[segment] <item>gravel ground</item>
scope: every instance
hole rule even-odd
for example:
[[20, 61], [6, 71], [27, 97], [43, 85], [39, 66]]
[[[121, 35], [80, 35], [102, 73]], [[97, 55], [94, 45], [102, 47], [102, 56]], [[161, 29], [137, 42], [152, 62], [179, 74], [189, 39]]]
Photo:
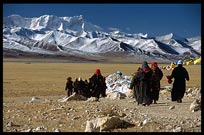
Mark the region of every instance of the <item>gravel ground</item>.
[[60, 96], [45, 97], [37, 97], [32, 101], [32, 97], [4, 98], [3, 107], [3, 132], [84, 132], [85, 130], [87, 120], [91, 120], [100, 117], [109, 115], [110, 116], [116, 115], [130, 124], [125, 125], [121, 128], [113, 129], [107, 132], [201, 132], [201, 111], [191, 112], [189, 108], [194, 99], [193, 97], [188, 97], [185, 95], [182, 103], [172, 102], [170, 98], [170, 92], [167, 92], [160, 95], [159, 101], [155, 104], [151, 104], [150, 106], [146, 106], [138, 105], [135, 103], [133, 98], [128, 97], [124, 99], [119, 99], [113, 100], [105, 98], [100, 98], [99, 101], [90, 102], [84, 101], [75, 101], [59, 102], [58, 99], [64, 98], [64, 95]]

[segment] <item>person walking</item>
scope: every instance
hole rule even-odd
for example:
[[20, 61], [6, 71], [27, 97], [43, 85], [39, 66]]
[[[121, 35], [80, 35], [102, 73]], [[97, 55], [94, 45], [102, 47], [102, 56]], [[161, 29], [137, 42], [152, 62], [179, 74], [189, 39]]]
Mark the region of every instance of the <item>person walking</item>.
[[163, 72], [161, 70], [158, 66], [157, 62], [153, 61], [151, 64], [151, 68], [153, 72], [152, 77], [152, 84], [151, 99], [152, 100], [151, 103], [152, 101], [155, 105], [157, 103], [156, 100], [157, 102], [159, 98], [160, 84], [160, 80], [161, 80], [163, 76]]
[[172, 101], [177, 101], [178, 103], [182, 103], [182, 99], [184, 96], [186, 88], [186, 80], [189, 81], [189, 76], [188, 72], [183, 66], [183, 61], [181, 60], [179, 60], [177, 64], [179, 65], [173, 69], [175, 70], [173, 70], [171, 75], [169, 76], [167, 76], [168, 82], [172, 82], [170, 80], [174, 78], [173, 86], [171, 94], [171, 97]]
[[133, 82], [137, 83], [139, 80], [139, 86], [138, 94], [136, 93], [138, 96], [134, 96], [136, 97], [136, 100], [138, 100], [138, 104], [142, 104], [144, 106], [150, 105], [151, 103], [150, 95], [151, 93], [151, 82], [152, 72], [153, 72], [146, 61], [145, 60], [142, 64], [142, 68], [138, 70], [137, 74], [135, 76], [136, 80], [138, 80], [138, 81], [136, 81], [132, 80], [131, 88], [133, 85], [138, 86], [138, 84], [133, 84], [135, 83]]
[[73, 82], [71, 77], [68, 77], [67, 80], [66, 84], [65, 89], [67, 92], [67, 93], [68, 98], [71, 94], [72, 96], [73, 86]]
[[139, 100], [141, 95], [139, 88], [140, 88], [139, 85], [140, 87], [139, 73], [141, 69], [140, 66], [137, 70], [137, 71], [133, 77], [130, 84], [130, 89], [134, 90], [133, 91], [133, 95], [135, 99], [135, 100], [138, 104], [138, 105], [143, 103], [139, 102], [142, 100]]
[[152, 90], [151, 85], [152, 87], [151, 82], [152, 79], [151, 79], [153, 71], [151, 69], [148, 65], [148, 64], [145, 60], [142, 65], [142, 69], [139, 76], [140, 76], [140, 90], [142, 94], [141, 96], [142, 98], [142, 103], [145, 107], [145, 105], [150, 105], [151, 103], [150, 95], [151, 93], [151, 88]]

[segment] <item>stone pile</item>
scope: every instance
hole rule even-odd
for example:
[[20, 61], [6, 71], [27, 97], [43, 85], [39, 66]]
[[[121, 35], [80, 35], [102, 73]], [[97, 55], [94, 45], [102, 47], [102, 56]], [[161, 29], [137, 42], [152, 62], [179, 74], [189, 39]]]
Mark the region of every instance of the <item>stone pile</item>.
[[131, 89], [129, 89], [130, 84], [131, 82], [132, 76], [123, 75], [120, 71], [118, 71], [114, 73], [109, 75], [110, 76], [107, 76], [105, 81], [106, 83], [107, 88], [106, 90], [106, 94], [116, 91], [121, 92], [119, 93], [123, 93], [127, 96], [130, 96], [131, 94]]

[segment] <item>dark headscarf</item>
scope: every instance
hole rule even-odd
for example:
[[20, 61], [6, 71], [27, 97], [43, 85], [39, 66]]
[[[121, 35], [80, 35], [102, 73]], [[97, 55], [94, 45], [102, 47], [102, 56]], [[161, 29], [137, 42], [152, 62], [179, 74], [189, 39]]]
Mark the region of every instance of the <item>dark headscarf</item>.
[[142, 69], [145, 73], [146, 72], [150, 71], [150, 67], [149, 67], [147, 62], [145, 60], [142, 65]]
[[144, 61], [142, 65], [142, 69], [147, 68], [149, 67], [147, 61]]

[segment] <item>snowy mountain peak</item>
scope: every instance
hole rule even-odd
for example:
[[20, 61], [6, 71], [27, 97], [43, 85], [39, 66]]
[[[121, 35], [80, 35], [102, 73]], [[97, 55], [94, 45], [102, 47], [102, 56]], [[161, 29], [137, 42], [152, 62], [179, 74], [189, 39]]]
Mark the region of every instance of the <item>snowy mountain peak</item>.
[[11, 15], [7, 17], [6, 16], [3, 20], [3, 23], [5, 27], [15, 27], [13, 26], [21, 27], [25, 27], [25, 23], [26, 23], [24, 18], [19, 15], [14, 14], [12, 15]]
[[6, 27], [18, 27], [27, 28], [33, 30], [60, 30], [60, 31], [64, 30], [83, 31], [83, 30], [88, 31], [100, 31], [103, 29], [96, 25], [92, 25], [91, 23], [84, 21], [83, 17], [82, 15], [70, 17], [58, 17], [54, 15], [43, 15], [39, 17], [31, 18], [24, 18], [19, 15], [11, 15], [9, 16], [4, 18], [3, 21], [3, 26]]
[[168, 40], [172, 39], [173, 35], [173, 33], [169, 33], [169, 34], [161, 36], [159, 36], [155, 37], [155, 39], [160, 41], [164, 40]]
[[4, 50], [14, 50], [26, 52], [30, 52], [51, 54], [63, 54], [86, 55], [98, 55], [102, 54], [106, 56], [106, 54], [111, 54], [111, 56], [115, 56], [115, 53], [123, 54], [126, 57], [135, 57], [133, 58], [141, 57], [145, 57], [162, 59], [183, 58], [186, 56], [191, 57], [196, 57], [200, 55], [201, 51], [201, 38], [190, 38], [187, 40], [173, 33], [170, 33], [162, 36], [154, 37], [148, 37], [148, 34], [139, 33], [135, 34], [131, 34], [123, 32], [117, 29], [109, 32], [105, 32], [101, 27], [97, 26], [85, 21], [82, 15], [70, 17], [58, 17], [54, 15], [43, 15], [39, 17], [29, 18], [24, 18], [19, 15], [11, 15], [3, 18], [3, 46]]
[[164, 40], [162, 41], [169, 40], [173, 39], [182, 41], [187, 40], [185, 38], [173, 33], [171, 33], [161, 36], [155, 37], [156, 40], [160, 41]]

